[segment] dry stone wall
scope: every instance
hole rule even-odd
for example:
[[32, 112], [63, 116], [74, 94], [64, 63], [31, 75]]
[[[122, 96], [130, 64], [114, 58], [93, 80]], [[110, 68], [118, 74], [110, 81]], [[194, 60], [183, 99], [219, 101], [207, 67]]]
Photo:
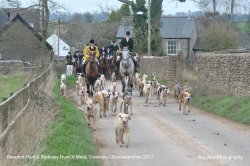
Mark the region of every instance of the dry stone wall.
[[144, 56], [140, 61], [140, 74], [144, 74], [144, 73], [148, 75], [154, 74], [157, 78], [161, 79], [168, 80], [169, 83], [173, 82], [175, 77], [176, 77], [176, 56], [166, 56], [162, 57], [150, 56]]
[[199, 84], [210, 89], [217, 90], [227, 95], [242, 96], [250, 96], [250, 53], [225, 54], [205, 53], [197, 55], [198, 77]]

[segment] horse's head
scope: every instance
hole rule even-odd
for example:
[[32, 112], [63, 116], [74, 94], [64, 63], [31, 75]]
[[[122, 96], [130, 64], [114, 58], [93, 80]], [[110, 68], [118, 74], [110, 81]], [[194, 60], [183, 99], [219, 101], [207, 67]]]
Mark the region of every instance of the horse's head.
[[129, 67], [130, 65], [131, 67], [131, 63], [134, 63], [130, 61], [132, 61], [131, 56], [128, 50], [126, 51], [123, 50], [122, 53], [122, 59], [120, 65], [124, 68], [128, 69]]
[[122, 53], [122, 58], [124, 59], [128, 59], [130, 56], [130, 54], [128, 50], [123, 50]]
[[93, 52], [89, 52], [89, 59], [91, 62], [94, 61], [95, 55], [97, 53]]

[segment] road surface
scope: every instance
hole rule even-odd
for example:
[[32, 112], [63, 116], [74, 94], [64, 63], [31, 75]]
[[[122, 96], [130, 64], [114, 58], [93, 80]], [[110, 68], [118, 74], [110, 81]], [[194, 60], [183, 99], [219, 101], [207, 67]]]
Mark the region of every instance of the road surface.
[[[104, 118], [97, 117], [97, 131], [94, 131], [94, 136], [97, 146], [99, 154], [98, 158], [103, 158], [102, 163], [105, 166], [156, 166], [181, 166], [179, 165], [191, 166], [249, 166], [250, 160], [250, 126], [240, 124], [205, 112], [197, 109], [191, 108], [191, 113], [186, 116], [178, 111], [178, 104], [176, 100], [169, 97], [166, 106], [159, 106], [155, 95], [150, 99], [148, 104], [144, 104], [144, 98], [139, 96], [139, 92], [134, 89], [133, 96], [133, 104], [134, 114], [129, 123], [131, 131], [131, 145], [127, 148], [118, 146], [115, 141], [115, 131], [114, 124], [115, 116], [111, 116], [110, 110], [108, 113], [108, 117]], [[70, 95], [74, 100], [77, 106], [79, 106], [79, 98], [74, 90], [70, 90]], [[121, 91], [120, 83], [117, 91]], [[121, 106], [118, 103], [118, 108]]]

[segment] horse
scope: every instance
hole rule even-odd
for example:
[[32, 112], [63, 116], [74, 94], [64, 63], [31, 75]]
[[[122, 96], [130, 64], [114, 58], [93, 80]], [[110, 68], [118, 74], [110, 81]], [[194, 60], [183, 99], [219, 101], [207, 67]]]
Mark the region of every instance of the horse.
[[111, 76], [114, 71], [116, 75], [116, 77], [118, 77], [117, 66], [117, 53], [114, 53], [109, 60], [109, 75]]
[[[93, 96], [92, 88], [94, 85], [97, 79], [98, 75], [98, 67], [94, 59], [95, 57], [95, 53], [91, 52], [89, 54], [90, 57], [87, 64], [85, 69], [85, 73], [87, 88], [87, 94], [88, 92], [89, 96]], [[90, 87], [91, 85], [91, 89]]]
[[73, 72], [76, 77], [78, 73], [83, 73], [82, 58], [82, 53], [80, 51], [76, 51], [73, 56], [74, 60], [75, 58], [73, 65]]
[[[125, 87], [127, 86], [128, 89], [129, 85], [132, 90], [133, 86], [133, 82], [134, 68], [135, 67], [131, 55], [129, 51], [125, 49], [123, 49], [122, 54], [122, 58], [120, 62], [120, 67], [119, 69], [120, 77], [122, 84], [122, 92], [125, 92]], [[128, 77], [128, 80], [127, 85], [125, 83], [125, 77]]]
[[107, 76], [108, 62], [108, 61], [105, 55], [102, 55], [99, 60], [100, 64], [99, 65], [99, 71], [100, 73], [105, 75], [106, 76]]

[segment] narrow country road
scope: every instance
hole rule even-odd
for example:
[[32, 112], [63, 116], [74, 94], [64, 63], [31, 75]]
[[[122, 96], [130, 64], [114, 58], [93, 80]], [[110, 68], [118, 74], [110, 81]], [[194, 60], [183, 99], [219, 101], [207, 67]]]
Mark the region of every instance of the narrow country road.
[[[138, 90], [134, 90], [133, 95], [133, 104], [134, 114], [129, 123], [131, 130], [131, 145], [127, 148], [120, 148], [115, 141], [115, 131], [114, 124], [115, 116], [111, 116], [110, 110], [108, 113], [108, 117], [104, 118], [97, 117], [97, 131], [93, 132], [100, 157], [104, 158], [102, 164], [105, 166], [156, 166], [178, 166], [182, 165], [189, 166], [245, 166], [249, 166], [250, 160], [250, 126], [239, 124], [231, 121], [205, 112], [197, 109], [191, 108], [191, 115], [184, 116], [178, 109], [178, 105], [176, 100], [169, 97], [166, 106], [159, 106], [155, 95], [150, 99], [148, 104], [144, 104], [144, 98], [139, 96]], [[79, 107], [79, 98], [74, 90], [70, 90], [70, 96]], [[118, 87], [119, 93], [122, 87]], [[118, 107], [121, 107], [119, 102]]]

